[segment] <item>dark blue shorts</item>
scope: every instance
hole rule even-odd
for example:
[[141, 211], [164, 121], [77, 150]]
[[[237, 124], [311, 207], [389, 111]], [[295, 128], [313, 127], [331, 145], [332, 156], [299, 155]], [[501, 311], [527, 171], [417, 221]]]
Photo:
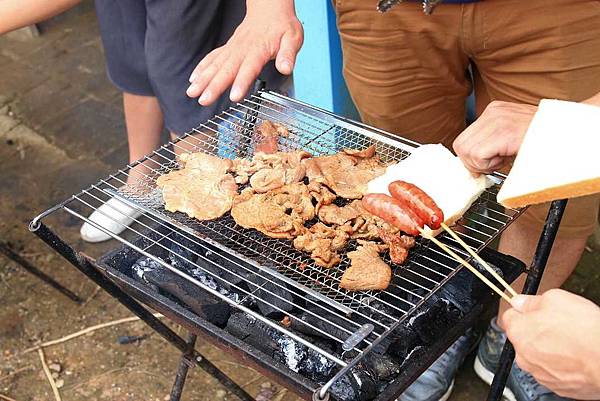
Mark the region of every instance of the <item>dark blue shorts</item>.
[[[96, 0], [96, 8], [106, 59], [107, 69], [110, 80], [121, 90], [132, 94], [157, 97], [163, 113], [166, 128], [177, 134], [184, 134], [229, 106], [228, 92], [212, 105], [203, 107], [185, 94], [189, 85], [188, 78], [199, 61], [213, 49], [222, 45], [228, 40], [245, 15], [245, 0]], [[271, 63], [263, 71], [262, 78], [266, 80], [270, 87], [276, 88], [283, 80]]]

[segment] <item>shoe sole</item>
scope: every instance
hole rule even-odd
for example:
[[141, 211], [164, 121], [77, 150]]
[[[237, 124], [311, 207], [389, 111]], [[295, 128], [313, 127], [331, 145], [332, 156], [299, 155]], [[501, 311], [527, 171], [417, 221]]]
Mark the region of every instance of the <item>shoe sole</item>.
[[444, 395], [438, 400], [441, 401], [446, 401], [449, 399], [451, 394], [453, 390], [454, 384], [454, 379], [453, 379], [448, 389]]
[[[491, 386], [494, 377], [494, 373], [486, 368], [481, 362], [478, 356], [476, 356], [474, 364], [474, 370], [478, 377], [486, 383]], [[503, 392], [503, 397], [509, 401], [516, 401], [516, 398], [513, 392], [506, 386]]]

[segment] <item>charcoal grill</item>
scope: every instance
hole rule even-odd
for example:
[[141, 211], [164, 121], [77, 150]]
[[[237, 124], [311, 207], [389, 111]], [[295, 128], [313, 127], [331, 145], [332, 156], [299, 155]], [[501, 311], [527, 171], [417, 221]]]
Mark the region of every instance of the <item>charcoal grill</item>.
[[[177, 168], [176, 152], [205, 152], [225, 157], [252, 157], [256, 142], [254, 127], [265, 119], [287, 126], [290, 134], [279, 139], [279, 150], [305, 150], [315, 155], [334, 154], [345, 148], [365, 148], [373, 144], [384, 163], [398, 161], [406, 157], [418, 144], [272, 92], [260, 91], [183, 136], [47, 210], [32, 220], [30, 229], [177, 347], [184, 354], [172, 399], [178, 399], [189, 363], [198, 364], [216, 377], [242, 399], [252, 398], [193, 349], [195, 334], [184, 340], [151, 315], [138, 301], [151, 306], [196, 333], [204, 334], [248, 360], [264, 372], [276, 371], [285, 383], [304, 396], [341, 398], [336, 389], [363, 364], [370, 354], [384, 348], [398, 331], [407, 326], [440, 296], [440, 291], [468, 273], [454, 260], [421, 238], [404, 266], [395, 266], [392, 282], [386, 291], [349, 292], [339, 288], [340, 277], [350, 263], [344, 251], [340, 265], [330, 269], [319, 267], [305, 254], [294, 249], [290, 241], [269, 238], [253, 230], [243, 229], [228, 215], [213, 221], [200, 222], [181, 213], [168, 213], [154, 184], [158, 177]], [[260, 323], [273, 332], [302, 346], [332, 366], [328, 374], [318, 379], [307, 380], [291, 367], [282, 365], [190, 311], [156, 289], [136, 280], [130, 268], [131, 262], [140, 255], [153, 261], [173, 277]], [[465, 242], [495, 265], [512, 281], [523, 269], [522, 264], [511, 258], [485, 249], [523, 210], [506, 209], [496, 202], [496, 193], [504, 177], [493, 173], [494, 186], [484, 192], [454, 228]], [[42, 221], [57, 213], [66, 213], [103, 231], [122, 244], [121, 248], [96, 261], [76, 251], [46, 226]], [[402, 365], [402, 372], [386, 387], [377, 389], [377, 399], [390, 399], [400, 393], [455, 339], [470, 325], [481, 310], [477, 307], [468, 310], [432, 343], [421, 347], [426, 353]], [[86, 218], [113, 196], [145, 213], [120, 234], [116, 235]], [[470, 256], [449, 236], [441, 234], [438, 238], [467, 260]], [[482, 289], [469, 293], [472, 302], [488, 304], [493, 296]], [[280, 322], [282, 315], [297, 324], [296, 328]], [[325, 341], [315, 341], [306, 332], [310, 332]]]

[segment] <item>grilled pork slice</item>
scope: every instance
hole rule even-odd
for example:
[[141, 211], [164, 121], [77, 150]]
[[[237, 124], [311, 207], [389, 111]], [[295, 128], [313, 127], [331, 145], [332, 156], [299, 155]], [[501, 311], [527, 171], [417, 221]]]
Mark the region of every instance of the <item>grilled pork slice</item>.
[[377, 245], [368, 243], [364, 243], [354, 251], [347, 253], [351, 261], [351, 266], [343, 273], [340, 283], [340, 287], [350, 291], [379, 290], [383, 290], [387, 288], [391, 280], [392, 274], [390, 266], [383, 261], [380, 257]]
[[334, 227], [330, 227], [319, 221], [309, 229], [305, 228], [302, 234], [295, 238], [293, 243], [295, 248], [302, 251], [309, 252], [316, 264], [328, 268], [332, 267], [340, 262], [340, 257], [338, 253], [346, 244], [349, 238], [347, 233]]
[[390, 257], [391, 261], [396, 264], [403, 264], [407, 259], [410, 249], [414, 247], [415, 243], [415, 238], [407, 235], [402, 235], [399, 233], [392, 233], [382, 229], [379, 229], [379, 236], [384, 243], [388, 245]]
[[230, 210], [238, 189], [233, 176], [227, 173], [232, 167], [232, 161], [203, 153], [182, 154], [178, 160], [184, 167], [180, 170], [174, 170], [158, 178], [156, 184], [161, 189], [166, 210], [173, 212], [182, 212], [193, 218], [200, 220], [211, 220], [219, 217]]
[[236, 223], [245, 228], [253, 228], [272, 238], [280, 238], [293, 239], [304, 231], [304, 222], [313, 218], [315, 214], [311, 196], [305, 184], [301, 183], [294, 183], [268, 192], [259, 194], [250, 189], [245, 190], [235, 198], [231, 213]]
[[375, 155], [375, 145], [362, 150], [346, 150], [337, 154], [306, 159], [302, 162], [306, 169], [306, 174], [311, 183], [315, 182], [323, 184], [330, 188], [337, 196], [349, 199], [360, 199], [363, 195], [367, 193], [368, 182], [385, 172], [385, 167]]
[[288, 129], [282, 125], [268, 120], [264, 120], [256, 127], [255, 136], [256, 145], [255, 148], [255, 152], [274, 153], [278, 151], [278, 141], [281, 136], [285, 137], [289, 135]]
[[257, 171], [249, 178], [250, 184], [255, 191], [261, 193], [303, 180], [305, 176], [305, 168], [301, 161], [312, 156], [310, 153], [303, 151], [296, 151], [292, 152], [280, 152], [272, 154], [259, 153], [254, 155], [253, 160]]

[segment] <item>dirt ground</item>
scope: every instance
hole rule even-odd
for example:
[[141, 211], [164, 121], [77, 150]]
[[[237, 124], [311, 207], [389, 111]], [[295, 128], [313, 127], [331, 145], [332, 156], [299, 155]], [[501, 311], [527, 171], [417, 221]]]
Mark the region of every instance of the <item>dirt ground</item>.
[[[85, 299], [85, 305], [77, 306], [2, 256], [0, 262], [0, 394], [18, 401], [37, 401], [54, 399], [37, 353], [22, 351], [42, 341], [56, 339], [90, 326], [132, 315], [127, 310], [85, 278], [27, 230], [28, 221], [34, 216], [126, 163], [127, 152], [120, 94], [106, 79], [101, 46], [92, 2], [84, 2], [81, 6], [40, 26], [42, 36], [32, 38], [22, 32], [0, 38], [0, 238], [23, 256]], [[175, 350], [142, 323], [133, 322], [107, 328], [45, 349], [45, 357], [55, 370], [63, 401], [92, 400], [165, 400], [171, 387], [178, 360]], [[273, 392], [275, 400], [295, 400], [292, 394], [199, 339], [198, 349], [252, 394]], [[600, 303], [600, 253], [589, 247], [577, 270], [565, 287]], [[235, 400], [219, 384], [199, 369], [191, 369], [182, 400]], [[50, 221], [55, 229], [79, 249], [96, 256], [116, 246], [114, 242], [93, 246], [84, 244], [78, 237], [79, 222], [64, 215]], [[473, 375], [470, 359], [459, 374], [452, 400], [483, 400], [488, 388]], [[124, 335], [149, 335], [136, 344], [120, 345], [116, 338]], [[185, 334], [177, 325], [173, 329]]]

